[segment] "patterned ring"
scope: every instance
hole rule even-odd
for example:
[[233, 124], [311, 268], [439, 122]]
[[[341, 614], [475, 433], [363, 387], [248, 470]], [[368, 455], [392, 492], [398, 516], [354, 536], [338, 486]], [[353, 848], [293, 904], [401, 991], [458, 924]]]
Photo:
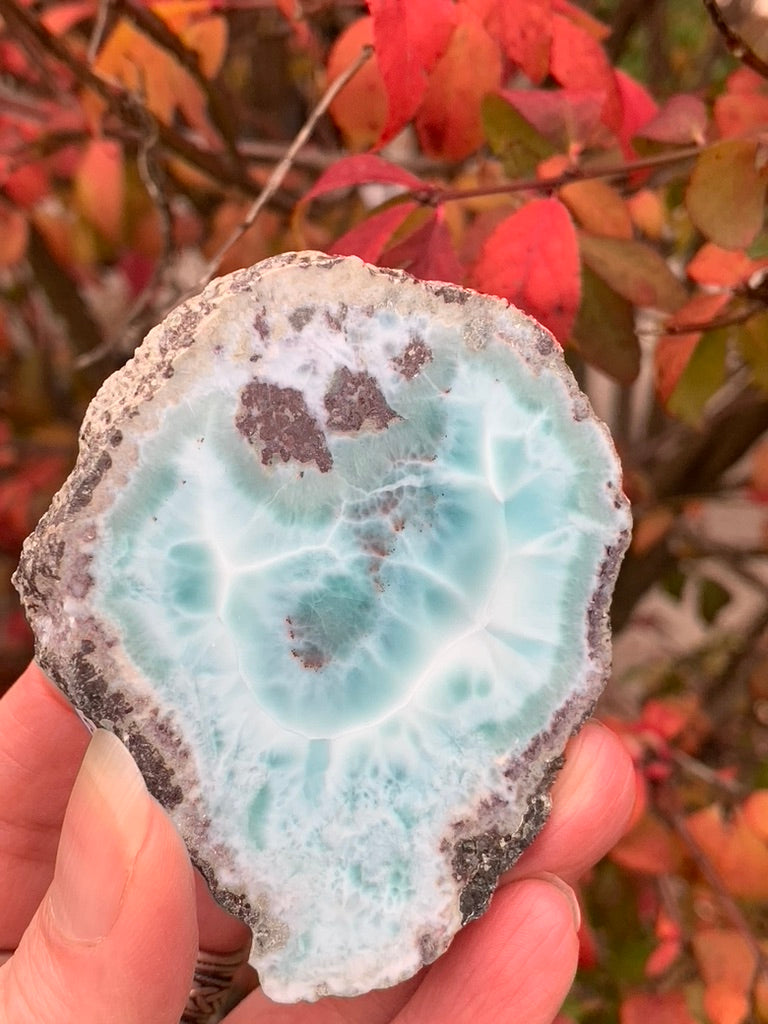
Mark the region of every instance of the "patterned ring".
[[219, 1015], [226, 1002], [235, 975], [247, 960], [250, 944], [233, 953], [224, 954], [199, 951], [189, 996], [180, 1024], [209, 1024], [220, 1019]]

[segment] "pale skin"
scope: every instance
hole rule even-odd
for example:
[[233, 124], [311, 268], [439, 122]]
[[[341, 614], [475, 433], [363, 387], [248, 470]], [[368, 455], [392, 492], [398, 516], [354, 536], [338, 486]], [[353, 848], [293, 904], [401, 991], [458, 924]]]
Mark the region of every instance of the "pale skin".
[[[242, 925], [218, 909], [191, 867], [183, 844], [161, 807], [146, 792], [129, 759], [108, 734], [93, 742], [79, 775], [90, 737], [68, 703], [33, 665], [0, 701], [0, 950], [17, 950], [0, 969], [0, 1024], [177, 1024], [186, 1000], [198, 948], [225, 953], [240, 948], [247, 935]], [[578, 907], [571, 885], [613, 845], [627, 827], [635, 800], [634, 770], [623, 745], [609, 730], [592, 721], [568, 744], [566, 764], [553, 787], [553, 811], [542, 833], [503, 880], [487, 914], [461, 932], [445, 955], [410, 981], [354, 999], [326, 999], [314, 1004], [276, 1005], [256, 989], [225, 1018], [230, 1024], [550, 1024], [572, 982], [578, 950]], [[118, 889], [114, 885], [115, 865], [122, 866]], [[73, 899], [75, 889], [87, 896]]]

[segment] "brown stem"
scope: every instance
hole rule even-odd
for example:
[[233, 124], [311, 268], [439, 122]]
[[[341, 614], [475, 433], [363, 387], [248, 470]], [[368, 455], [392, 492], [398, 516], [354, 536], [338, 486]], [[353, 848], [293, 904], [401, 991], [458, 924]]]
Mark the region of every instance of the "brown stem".
[[595, 179], [626, 178], [639, 171], [669, 166], [696, 158], [707, 149], [707, 145], [696, 145], [644, 158], [588, 168], [570, 168], [559, 175], [548, 177], [532, 177], [514, 180], [503, 184], [465, 189], [451, 189], [436, 185], [428, 185], [403, 193], [397, 198], [401, 201], [415, 201], [427, 206], [436, 206], [446, 202], [462, 200], [478, 197], [507, 194], [522, 191], [550, 191], [574, 182]]

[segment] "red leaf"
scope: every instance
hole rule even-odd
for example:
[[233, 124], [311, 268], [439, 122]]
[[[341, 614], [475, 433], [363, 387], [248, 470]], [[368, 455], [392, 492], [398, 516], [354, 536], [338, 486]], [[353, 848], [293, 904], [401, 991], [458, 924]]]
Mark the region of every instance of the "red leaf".
[[389, 207], [371, 216], [348, 231], [333, 243], [329, 251], [337, 255], [356, 255], [367, 262], [377, 262], [385, 246], [395, 232], [417, 206], [413, 202], [403, 202]]
[[538, 319], [563, 344], [567, 341], [575, 320], [580, 300], [580, 264], [578, 243], [574, 226], [566, 209], [557, 199], [540, 199], [528, 203], [503, 221], [488, 238], [472, 273], [473, 286], [480, 290], [501, 296]]
[[457, 284], [462, 284], [464, 273], [456, 255], [450, 233], [441, 211], [437, 211], [429, 220], [399, 244], [386, 252], [380, 261], [381, 265], [403, 269], [421, 280], [446, 281]]
[[656, 142], [685, 145], [690, 143], [703, 144], [707, 135], [708, 119], [707, 108], [701, 99], [692, 95], [680, 94], [671, 97], [651, 120], [644, 124], [636, 133], [642, 137]]
[[501, 56], [497, 45], [472, 11], [457, 7], [460, 18], [446, 51], [434, 68], [415, 122], [418, 135], [424, 151], [429, 156], [457, 161], [465, 158], [478, 148], [484, 140], [481, 105], [484, 96], [498, 87], [502, 71]]
[[338, 189], [354, 187], [362, 184], [373, 183], [399, 185], [407, 189], [418, 189], [424, 187], [424, 183], [409, 172], [372, 154], [360, 154], [340, 159], [324, 172], [313, 186], [303, 197], [302, 204], [318, 196]]
[[614, 73], [621, 100], [622, 115], [620, 128], [618, 133], [624, 155], [630, 159], [634, 154], [631, 144], [632, 137], [649, 121], [656, 115], [658, 107], [654, 99], [641, 84], [620, 69], [616, 69]]
[[549, 71], [552, 36], [552, 0], [503, 0], [496, 6], [496, 17], [492, 19], [489, 27], [496, 33], [508, 57], [518, 65], [531, 81], [537, 84], [545, 79]]
[[553, 29], [550, 72], [559, 83], [569, 89], [599, 91], [604, 97], [601, 116], [602, 122], [618, 134], [622, 129], [622, 101], [615, 73], [601, 45], [592, 35], [563, 16], [556, 14], [553, 18]]
[[603, 103], [603, 95], [593, 90], [533, 90], [500, 90], [500, 95], [515, 107], [518, 112], [543, 135], [558, 148], [568, 149], [573, 143], [585, 145], [600, 126], [600, 116]]
[[383, 144], [392, 139], [414, 116], [425, 93], [428, 75], [446, 49], [455, 24], [455, 8], [451, 0], [366, 0], [373, 18], [375, 47], [380, 69], [387, 91], [389, 101], [387, 121], [378, 143]]

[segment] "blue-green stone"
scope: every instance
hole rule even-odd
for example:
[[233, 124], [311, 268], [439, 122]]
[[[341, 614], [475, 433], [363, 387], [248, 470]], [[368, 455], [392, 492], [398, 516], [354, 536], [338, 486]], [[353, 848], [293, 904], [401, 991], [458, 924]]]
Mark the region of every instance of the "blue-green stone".
[[253, 961], [268, 995], [283, 1001], [355, 994], [403, 980], [442, 952], [463, 922], [484, 912], [498, 876], [528, 844], [546, 819], [548, 791], [567, 738], [591, 711], [609, 669], [608, 603], [630, 528], [612, 441], [577, 388], [554, 341], [538, 324], [499, 300], [320, 254], [288, 254], [218, 280], [151, 332], [132, 360], [103, 386], [85, 417], [78, 466], [27, 544], [16, 579], [37, 637], [37, 660], [88, 717], [121, 736], [176, 823], [217, 898], [254, 928]]

